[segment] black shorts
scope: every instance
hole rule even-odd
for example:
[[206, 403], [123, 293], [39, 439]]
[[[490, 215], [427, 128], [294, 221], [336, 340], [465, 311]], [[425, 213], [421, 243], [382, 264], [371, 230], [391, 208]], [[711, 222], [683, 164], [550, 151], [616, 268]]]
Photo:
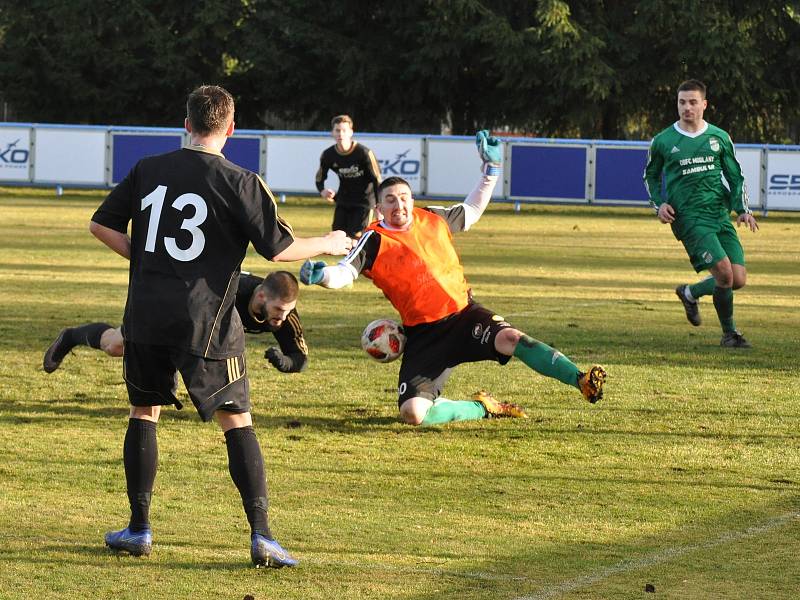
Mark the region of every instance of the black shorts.
[[494, 343], [496, 335], [503, 329], [511, 327], [504, 319], [474, 301], [461, 311], [437, 322], [404, 328], [407, 339], [399, 374], [398, 393], [398, 405], [413, 397], [421, 397], [433, 400], [440, 396], [453, 367], [462, 363], [492, 360], [504, 365], [512, 358], [497, 352]]
[[342, 230], [351, 238], [356, 237], [358, 233], [362, 232], [370, 222], [372, 213], [372, 207], [364, 205], [341, 205], [337, 203], [334, 210], [334, 215], [332, 225], [332, 230]]
[[217, 409], [235, 413], [250, 413], [249, 387], [243, 355], [221, 360], [206, 359], [170, 346], [140, 344], [124, 341], [123, 372], [131, 405], [142, 407], [175, 404], [180, 410], [181, 404], [175, 395], [179, 371], [192, 401], [203, 421], [209, 421]]

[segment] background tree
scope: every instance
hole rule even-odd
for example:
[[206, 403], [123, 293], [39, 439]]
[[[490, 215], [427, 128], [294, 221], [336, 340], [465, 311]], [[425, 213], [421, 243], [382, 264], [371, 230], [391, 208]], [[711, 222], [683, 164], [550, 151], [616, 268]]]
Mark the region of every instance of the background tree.
[[225, 76], [223, 58], [227, 38], [234, 29], [241, 12], [240, 0], [202, 0], [191, 3], [139, 0], [132, 2], [117, 0], [73, 0], [66, 2], [51, 0], [30, 0], [24, 3], [1, 1], [0, 16], [4, 22], [1, 49], [4, 59], [0, 63], [0, 83], [8, 101], [13, 103], [19, 120], [110, 124], [177, 125], [183, 116], [182, 98], [198, 83], [221, 80]]
[[228, 86], [237, 98], [238, 127], [328, 130], [330, 116], [345, 112], [354, 116], [358, 130], [397, 132], [469, 134], [480, 127], [539, 136], [645, 140], [676, 118], [675, 87], [689, 77], [702, 79], [709, 85], [709, 119], [729, 130], [738, 142], [800, 142], [800, 11], [798, 1], [668, 0], [413, 0], [393, 4], [354, 0], [201, 0], [194, 2], [140, 0], [136, 2], [31, 0], [21, 4], [0, 0], [0, 96], [13, 105], [19, 120], [175, 126], [182, 115], [182, 97], [197, 84], [215, 82]]

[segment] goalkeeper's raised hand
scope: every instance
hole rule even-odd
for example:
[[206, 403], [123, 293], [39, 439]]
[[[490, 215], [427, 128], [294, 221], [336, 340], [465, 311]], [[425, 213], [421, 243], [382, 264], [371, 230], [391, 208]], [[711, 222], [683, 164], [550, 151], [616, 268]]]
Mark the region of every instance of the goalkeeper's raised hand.
[[502, 153], [502, 145], [499, 139], [490, 135], [488, 130], [479, 130], [476, 135], [476, 144], [480, 157], [483, 162], [483, 172], [487, 175], [499, 175], [501, 171]]
[[321, 283], [323, 279], [324, 269], [327, 265], [324, 261], [316, 261], [306, 260], [300, 270], [300, 278], [301, 282], [307, 285], [312, 285]]

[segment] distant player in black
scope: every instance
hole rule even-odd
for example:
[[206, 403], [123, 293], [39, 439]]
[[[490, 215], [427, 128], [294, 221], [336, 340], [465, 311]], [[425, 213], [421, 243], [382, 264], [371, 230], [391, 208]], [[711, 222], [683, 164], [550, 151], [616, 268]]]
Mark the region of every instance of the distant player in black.
[[[373, 153], [370, 149], [353, 140], [353, 121], [349, 115], [340, 115], [332, 118], [332, 135], [337, 143], [323, 151], [320, 158], [320, 166], [316, 176], [316, 186], [322, 197], [335, 204], [332, 230], [344, 230], [349, 237], [358, 237], [372, 219], [372, 211], [376, 206], [375, 192], [381, 180], [380, 169]], [[339, 176], [340, 183], [337, 191], [323, 187], [329, 169]]]
[[274, 196], [259, 176], [226, 160], [220, 152], [234, 129], [234, 104], [229, 92], [218, 86], [201, 86], [188, 96], [185, 126], [191, 137], [191, 146], [170, 153], [142, 159], [111, 192], [92, 217], [90, 232], [130, 262], [128, 296], [123, 319], [124, 344], [123, 373], [131, 406], [123, 453], [131, 518], [127, 528], [107, 533], [104, 540], [109, 547], [136, 555], [150, 554], [152, 539], [148, 512], [157, 464], [156, 426], [162, 405], [175, 404], [176, 372], [180, 372], [189, 396], [204, 422], [214, 417], [225, 434], [230, 474], [240, 493], [251, 530], [251, 560], [258, 566], [291, 567], [298, 563], [274, 540], [268, 525], [266, 481], [262, 454], [253, 428], [244, 355], [244, 330], [239, 313], [234, 308], [241, 264], [250, 242], [265, 259], [288, 262], [323, 253], [343, 254], [351, 243], [340, 230], [317, 238], [294, 238], [291, 227], [278, 216]]
[[[245, 272], [241, 273], [235, 304], [246, 333], [272, 333], [280, 347], [269, 347], [263, 356], [278, 370], [287, 373], [300, 372], [306, 368], [308, 361], [308, 349], [304, 339], [302, 326], [296, 309], [298, 286], [296, 278], [287, 271], [272, 272], [266, 279]], [[121, 327], [114, 327], [106, 323], [96, 322], [63, 329], [44, 354], [43, 365], [45, 372], [51, 373], [58, 369], [65, 357], [75, 346], [84, 345], [100, 350], [113, 357], [123, 357], [124, 343]]]

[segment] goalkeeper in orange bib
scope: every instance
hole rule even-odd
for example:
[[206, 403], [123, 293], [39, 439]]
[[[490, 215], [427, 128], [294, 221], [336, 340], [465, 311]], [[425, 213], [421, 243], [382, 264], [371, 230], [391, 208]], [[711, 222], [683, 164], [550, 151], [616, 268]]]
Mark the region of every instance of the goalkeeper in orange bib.
[[409, 183], [399, 177], [386, 178], [378, 187], [378, 201], [383, 220], [371, 223], [353, 250], [338, 265], [328, 266], [323, 261], [306, 261], [300, 272], [301, 282], [336, 289], [348, 285], [361, 273], [373, 281], [399, 312], [407, 340], [399, 375], [398, 400], [401, 419], [411, 425], [434, 425], [453, 421], [500, 417], [526, 417], [524, 410], [515, 404], [498, 402], [489, 393], [477, 392], [474, 401], [450, 400], [441, 396], [444, 385], [455, 366], [462, 363], [490, 360], [506, 365], [513, 355], [537, 372], [577, 388], [590, 403], [602, 398], [606, 372], [601, 366], [594, 366], [584, 373], [560, 352], [514, 328], [500, 316], [472, 300], [460, 260], [452, 243], [452, 233], [467, 230], [478, 221], [488, 204], [500, 173], [501, 141], [481, 130], [475, 138], [483, 164], [481, 180], [464, 202], [448, 208], [438, 207], [415, 208]]

